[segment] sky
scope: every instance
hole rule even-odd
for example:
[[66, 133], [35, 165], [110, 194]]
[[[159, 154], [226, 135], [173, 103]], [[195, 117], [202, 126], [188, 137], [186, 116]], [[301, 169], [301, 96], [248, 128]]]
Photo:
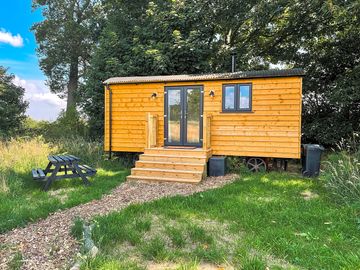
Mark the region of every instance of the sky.
[[50, 93], [49, 89], [46, 85], [46, 78], [39, 67], [38, 58], [36, 54], [36, 48], [37, 46], [34, 34], [30, 29], [34, 22], [38, 22], [43, 20], [40, 10], [32, 11], [31, 0], [0, 0], [0, 66], [8, 67], [8, 72], [15, 75], [14, 84], [21, 86], [25, 88], [25, 98], [29, 103], [29, 107], [26, 113], [32, 118], [38, 120], [47, 120], [52, 121], [56, 119], [59, 113], [66, 105], [66, 101], [61, 99], [57, 95]]

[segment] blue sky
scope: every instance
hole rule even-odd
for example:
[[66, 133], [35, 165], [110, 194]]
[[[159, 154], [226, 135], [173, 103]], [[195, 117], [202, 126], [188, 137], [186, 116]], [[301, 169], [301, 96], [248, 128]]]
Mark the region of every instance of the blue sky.
[[14, 83], [25, 88], [25, 98], [29, 101], [30, 105], [27, 114], [35, 119], [42, 120], [55, 120], [57, 115], [65, 105], [65, 101], [60, 99], [55, 95], [51, 93], [45, 83], [46, 79], [39, 67], [38, 60], [36, 53], [36, 41], [34, 35], [30, 30], [33, 23], [43, 20], [40, 10], [32, 12], [31, 0], [12, 0], [10, 1], [2, 1], [0, 11], [0, 65], [8, 68], [8, 72], [16, 75]]

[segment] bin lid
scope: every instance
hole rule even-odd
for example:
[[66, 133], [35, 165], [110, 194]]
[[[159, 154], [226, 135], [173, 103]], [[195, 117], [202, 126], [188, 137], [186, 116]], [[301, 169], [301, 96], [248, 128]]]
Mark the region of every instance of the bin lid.
[[307, 144], [306, 147], [307, 149], [312, 150], [319, 150], [324, 151], [324, 147], [318, 144]]

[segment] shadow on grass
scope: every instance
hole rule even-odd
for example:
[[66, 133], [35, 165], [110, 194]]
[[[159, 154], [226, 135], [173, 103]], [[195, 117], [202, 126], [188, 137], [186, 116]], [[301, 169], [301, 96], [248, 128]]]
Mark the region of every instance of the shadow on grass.
[[32, 222], [45, 217], [50, 213], [60, 209], [64, 209], [96, 199], [99, 199], [104, 194], [108, 193], [119, 184], [124, 181], [126, 176], [129, 172], [128, 169], [123, 168], [117, 161], [104, 161], [99, 164], [96, 175], [89, 178], [92, 186], [84, 186], [81, 178], [68, 179], [54, 182], [47, 193], [42, 190], [44, 183], [34, 181], [31, 175], [31, 171], [27, 172], [8, 171], [4, 172], [9, 184], [9, 188], [8, 192], [0, 193], [0, 233], [3, 233], [13, 228], [26, 225], [28, 222]]

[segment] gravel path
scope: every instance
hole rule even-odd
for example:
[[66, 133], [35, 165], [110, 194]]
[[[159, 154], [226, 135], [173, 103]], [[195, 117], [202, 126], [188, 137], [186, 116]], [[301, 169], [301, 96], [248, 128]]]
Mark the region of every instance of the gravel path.
[[105, 215], [110, 212], [122, 209], [133, 203], [140, 203], [155, 200], [166, 196], [183, 195], [188, 195], [210, 189], [217, 188], [234, 181], [237, 177], [236, 175], [228, 175], [224, 177], [209, 177], [197, 185], [165, 183], [126, 182], [120, 185], [111, 192], [111, 194], [103, 196], [100, 200], [96, 200], [68, 209], [50, 214], [47, 218], [31, 224], [23, 228], [16, 229], [0, 235], [0, 269], [8, 269], [8, 263], [18, 251], [22, 254], [23, 264], [22, 269], [46, 270], [57, 269], [65, 269], [74, 263], [74, 255], [79, 251], [79, 245], [76, 241], [70, 234], [70, 229], [73, 224], [73, 220], [76, 216], [87, 220], [97, 215]]

